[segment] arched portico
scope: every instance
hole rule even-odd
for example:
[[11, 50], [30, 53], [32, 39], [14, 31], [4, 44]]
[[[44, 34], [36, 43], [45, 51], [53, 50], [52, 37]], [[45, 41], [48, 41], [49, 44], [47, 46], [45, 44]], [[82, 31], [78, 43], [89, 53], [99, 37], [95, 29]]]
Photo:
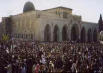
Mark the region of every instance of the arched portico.
[[86, 40], [86, 32], [84, 26], [81, 30], [81, 38], [80, 38], [82, 43], [84, 43]]
[[65, 24], [62, 29], [62, 41], [67, 41], [68, 37], [67, 30], [67, 26]]
[[88, 29], [87, 38], [88, 36], [87, 40], [88, 42], [92, 42], [92, 33], [91, 29]]
[[57, 25], [55, 25], [53, 32], [53, 41], [55, 41], [55, 42], [59, 41], [59, 29]]
[[76, 41], [79, 40], [79, 32], [78, 25], [76, 24], [72, 26], [71, 31], [71, 39], [72, 41]]
[[44, 41], [51, 41], [51, 28], [49, 24], [48, 23], [45, 27], [44, 32]]
[[93, 34], [93, 41], [96, 42], [97, 42], [98, 36], [98, 34], [96, 33], [98, 33], [96, 29], [94, 29]]

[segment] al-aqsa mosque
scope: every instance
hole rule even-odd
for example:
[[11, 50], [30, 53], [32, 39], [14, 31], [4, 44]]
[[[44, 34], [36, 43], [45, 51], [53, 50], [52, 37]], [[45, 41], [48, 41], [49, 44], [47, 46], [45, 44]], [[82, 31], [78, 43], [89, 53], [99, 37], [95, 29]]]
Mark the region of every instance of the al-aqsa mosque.
[[32, 2], [26, 2], [23, 9], [23, 13], [15, 15], [12, 15], [8, 17], [3, 17], [2, 20], [2, 32], [0, 32], [0, 33], [4, 34], [8, 34], [11, 38], [24, 39], [39, 41], [53, 41], [57, 42], [62, 41], [75, 41], [80, 40], [82, 42], [96, 42], [98, 39], [98, 25], [97, 23], [87, 22], [82, 21], [82, 16], [74, 15], [72, 13], [73, 10], [70, 8], [62, 7], [62, 6], [49, 9], [43, 10], [36, 10], [35, 7]]

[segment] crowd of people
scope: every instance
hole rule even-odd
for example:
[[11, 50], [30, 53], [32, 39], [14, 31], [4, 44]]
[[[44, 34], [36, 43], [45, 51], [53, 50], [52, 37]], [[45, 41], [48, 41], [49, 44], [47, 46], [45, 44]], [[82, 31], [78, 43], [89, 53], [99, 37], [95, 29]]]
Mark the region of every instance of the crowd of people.
[[54, 72], [61, 73], [103, 73], [103, 45], [99, 43], [84, 43], [66, 42], [33, 42], [29, 41], [14, 40], [12, 41], [1, 42], [0, 45], [0, 73], [56, 73]]

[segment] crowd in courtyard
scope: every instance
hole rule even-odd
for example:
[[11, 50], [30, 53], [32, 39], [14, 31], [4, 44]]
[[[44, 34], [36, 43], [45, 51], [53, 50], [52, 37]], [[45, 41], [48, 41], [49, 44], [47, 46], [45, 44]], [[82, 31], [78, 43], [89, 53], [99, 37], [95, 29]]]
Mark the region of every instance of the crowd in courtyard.
[[0, 45], [0, 73], [52, 73], [58, 72], [56, 73], [103, 73], [103, 45], [99, 43], [84, 43], [66, 42], [34, 42], [17, 40], [15, 41], [1, 42]]

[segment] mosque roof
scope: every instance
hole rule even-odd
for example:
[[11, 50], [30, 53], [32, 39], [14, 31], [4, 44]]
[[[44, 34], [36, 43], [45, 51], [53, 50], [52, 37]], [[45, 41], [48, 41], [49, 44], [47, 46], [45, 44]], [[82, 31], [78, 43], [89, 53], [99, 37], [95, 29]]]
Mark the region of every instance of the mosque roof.
[[71, 10], [73, 9], [61, 6], [58, 6], [58, 7], [47, 9], [42, 11], [45, 11], [55, 9], [59, 8], [63, 9], [67, 9]]

